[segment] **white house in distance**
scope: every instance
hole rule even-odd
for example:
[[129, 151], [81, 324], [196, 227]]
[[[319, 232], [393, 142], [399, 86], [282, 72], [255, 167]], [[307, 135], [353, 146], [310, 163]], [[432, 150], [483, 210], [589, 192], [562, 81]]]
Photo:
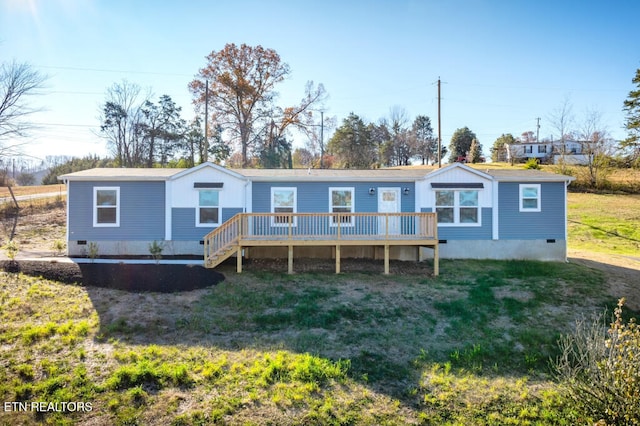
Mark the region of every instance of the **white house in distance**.
[[582, 165], [587, 164], [589, 159], [589, 146], [590, 142], [584, 141], [566, 140], [564, 141], [558, 140], [556, 141], [524, 142], [519, 142], [514, 144], [506, 145], [506, 161], [513, 162], [525, 161], [533, 158], [542, 163], [549, 163], [556, 164], [560, 163]]

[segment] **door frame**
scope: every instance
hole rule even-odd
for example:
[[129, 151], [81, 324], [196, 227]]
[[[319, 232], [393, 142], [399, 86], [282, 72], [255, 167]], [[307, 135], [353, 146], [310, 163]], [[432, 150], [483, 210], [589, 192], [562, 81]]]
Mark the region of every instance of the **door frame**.
[[[402, 195], [400, 187], [380, 187], [377, 189], [378, 195], [377, 213], [398, 213], [402, 212], [401, 199], [401, 195]], [[383, 192], [395, 191], [396, 197], [396, 212], [384, 212], [380, 210], [382, 204]], [[390, 233], [398, 233], [400, 230], [400, 217], [392, 218], [389, 223], [389, 229]], [[384, 234], [385, 226], [381, 225], [385, 223], [385, 220], [382, 216], [379, 220], [378, 231], [379, 234]]]

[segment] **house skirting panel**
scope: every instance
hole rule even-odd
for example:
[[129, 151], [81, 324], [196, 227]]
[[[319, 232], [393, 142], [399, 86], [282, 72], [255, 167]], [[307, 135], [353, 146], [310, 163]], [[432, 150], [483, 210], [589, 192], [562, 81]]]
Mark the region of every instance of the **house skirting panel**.
[[[154, 240], [132, 241], [112, 241], [108, 240], [96, 241], [81, 241], [73, 240], [68, 242], [68, 255], [72, 257], [80, 257], [91, 256], [91, 243], [96, 244], [98, 256], [150, 256], [149, 245], [153, 244]], [[157, 244], [162, 244], [163, 247], [162, 256], [204, 256], [204, 246], [197, 241], [160, 241], [156, 240]]]
[[[445, 244], [442, 240], [439, 245], [439, 255], [441, 259], [478, 259], [513, 260], [517, 259], [526, 260], [557, 261], [567, 261], [567, 247], [566, 240], [447, 240]], [[421, 259], [428, 259], [433, 257], [433, 250], [421, 248]]]

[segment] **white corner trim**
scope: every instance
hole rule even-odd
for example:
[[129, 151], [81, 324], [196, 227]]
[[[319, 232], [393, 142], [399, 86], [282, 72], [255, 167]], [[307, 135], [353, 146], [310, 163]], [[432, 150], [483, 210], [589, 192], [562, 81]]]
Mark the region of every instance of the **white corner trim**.
[[492, 240], [499, 240], [499, 182], [494, 180], [492, 183]]

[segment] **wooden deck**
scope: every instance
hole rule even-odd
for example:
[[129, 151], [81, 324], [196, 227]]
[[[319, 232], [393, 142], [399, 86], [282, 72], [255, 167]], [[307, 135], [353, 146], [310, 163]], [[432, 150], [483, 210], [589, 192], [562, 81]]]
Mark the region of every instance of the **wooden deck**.
[[293, 248], [297, 246], [335, 246], [336, 273], [340, 273], [340, 246], [384, 246], [384, 273], [389, 274], [389, 247], [394, 246], [414, 246], [429, 247], [434, 250], [434, 275], [438, 275], [439, 269], [437, 218], [435, 213], [240, 213], [204, 237], [204, 258], [206, 267], [213, 268], [234, 254], [237, 256], [237, 272], [242, 272], [243, 248], [264, 246], [288, 246], [288, 272], [293, 274]]

